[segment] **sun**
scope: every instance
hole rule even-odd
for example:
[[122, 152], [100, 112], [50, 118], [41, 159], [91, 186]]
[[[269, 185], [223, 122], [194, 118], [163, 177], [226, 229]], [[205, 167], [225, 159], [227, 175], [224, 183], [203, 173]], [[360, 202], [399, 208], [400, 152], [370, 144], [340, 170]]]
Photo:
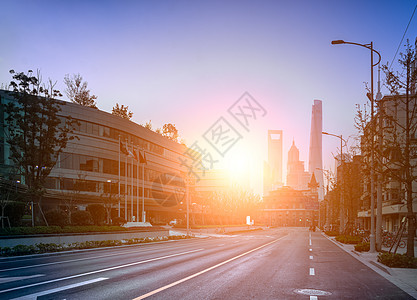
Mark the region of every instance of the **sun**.
[[223, 165], [224, 163], [224, 167], [228, 173], [231, 180], [234, 182], [241, 184], [245, 184], [249, 181], [250, 175], [250, 170], [251, 154], [249, 150], [245, 147], [240, 147], [236, 146], [230, 150], [224, 158]]

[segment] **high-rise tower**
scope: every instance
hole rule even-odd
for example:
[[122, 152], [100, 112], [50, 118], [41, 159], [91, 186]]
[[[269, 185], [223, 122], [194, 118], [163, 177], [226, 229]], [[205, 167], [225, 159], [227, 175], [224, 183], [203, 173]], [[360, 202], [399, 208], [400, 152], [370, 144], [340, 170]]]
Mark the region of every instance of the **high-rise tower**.
[[282, 173], [283, 155], [282, 157], [283, 149], [283, 130], [268, 130], [268, 161], [264, 165], [264, 192], [265, 196], [269, 191], [279, 188], [283, 183], [282, 177]]
[[311, 128], [310, 137], [309, 160], [309, 173], [312, 174], [314, 173], [318, 184], [319, 184], [318, 194], [319, 196], [319, 200], [323, 200], [323, 182], [322, 159], [322, 100], [314, 100], [314, 103], [312, 107]]
[[304, 170], [304, 162], [299, 160], [299, 150], [295, 145], [294, 141], [288, 153], [287, 168], [287, 186], [291, 187], [296, 190], [307, 190], [311, 175]]

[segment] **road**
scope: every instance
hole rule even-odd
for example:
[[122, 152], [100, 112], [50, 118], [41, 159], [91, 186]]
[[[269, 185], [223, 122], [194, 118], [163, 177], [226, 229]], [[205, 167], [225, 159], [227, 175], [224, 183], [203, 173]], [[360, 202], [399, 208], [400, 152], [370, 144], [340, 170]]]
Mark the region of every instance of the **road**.
[[0, 259], [0, 299], [67, 299], [247, 299], [413, 299], [413, 298], [328, 240], [319, 232], [310, 233], [306, 228], [280, 228], [223, 237], [215, 237], [137, 245], [129, 247], [104, 249], [49, 255]]

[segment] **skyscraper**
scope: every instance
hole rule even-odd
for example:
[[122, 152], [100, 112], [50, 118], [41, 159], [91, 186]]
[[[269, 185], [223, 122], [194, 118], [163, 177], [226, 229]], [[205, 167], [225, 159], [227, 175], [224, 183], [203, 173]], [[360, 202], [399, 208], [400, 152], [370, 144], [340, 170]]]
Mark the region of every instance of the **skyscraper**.
[[294, 141], [288, 153], [287, 168], [287, 186], [291, 187], [296, 190], [308, 190], [308, 184], [311, 178], [311, 175], [305, 171], [304, 166], [304, 162], [299, 160], [299, 150], [295, 145]]
[[319, 193], [319, 200], [323, 200], [323, 182], [322, 159], [322, 100], [314, 100], [314, 103], [312, 107], [311, 127], [310, 136], [309, 161], [309, 173], [312, 174], [314, 173], [316, 179], [319, 184], [318, 195]]
[[282, 178], [282, 165], [283, 159], [282, 155], [283, 147], [283, 130], [268, 130], [268, 161], [264, 165], [264, 196], [270, 191], [282, 186], [283, 181]]

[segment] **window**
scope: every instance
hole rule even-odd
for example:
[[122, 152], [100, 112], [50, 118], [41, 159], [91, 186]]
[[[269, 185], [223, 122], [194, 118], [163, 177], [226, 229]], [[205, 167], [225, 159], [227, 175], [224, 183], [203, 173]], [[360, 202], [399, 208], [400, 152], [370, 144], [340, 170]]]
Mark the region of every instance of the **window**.
[[87, 131], [87, 123], [84, 121], [79, 121], [80, 125], [79, 128], [80, 132], [86, 133]]

